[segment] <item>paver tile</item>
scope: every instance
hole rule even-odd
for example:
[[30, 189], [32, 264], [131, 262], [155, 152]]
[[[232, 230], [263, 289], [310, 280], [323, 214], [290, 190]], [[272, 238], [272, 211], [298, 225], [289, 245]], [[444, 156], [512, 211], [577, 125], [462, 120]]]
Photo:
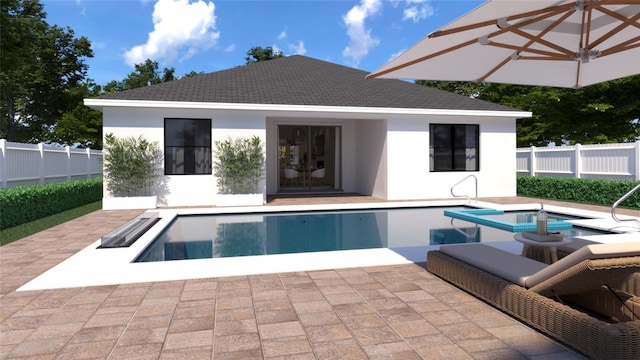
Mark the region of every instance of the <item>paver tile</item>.
[[[370, 359], [530, 359], [556, 359], [585, 360], [584, 356], [541, 334], [425, 271], [424, 264], [411, 264], [213, 278], [21, 292], [16, 289], [139, 214], [139, 210], [125, 211], [99, 211], [0, 247], [0, 358], [54, 359], [202, 359]], [[372, 198], [314, 198], [279, 198], [267, 205], [378, 201]]]
[[344, 340], [321, 342], [312, 342], [312, 346], [317, 359], [329, 360], [332, 359], [338, 360], [345, 359], [349, 359], [358, 360], [356, 359], [368, 360], [369, 358], [367, 355], [355, 340], [356, 339], [344, 339]]
[[266, 358], [272, 358], [280, 356], [284, 356], [288, 359], [297, 354], [308, 354], [312, 352], [312, 349], [307, 338], [303, 336], [298, 336], [294, 337], [288, 337], [262, 340], [263, 353]]

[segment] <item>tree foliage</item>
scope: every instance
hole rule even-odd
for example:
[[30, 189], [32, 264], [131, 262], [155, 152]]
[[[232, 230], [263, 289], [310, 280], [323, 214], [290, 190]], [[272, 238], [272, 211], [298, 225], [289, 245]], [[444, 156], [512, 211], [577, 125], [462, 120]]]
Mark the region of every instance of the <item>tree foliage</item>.
[[46, 21], [46, 13], [38, 0], [1, 0], [0, 32], [0, 105], [2, 112], [0, 120], [0, 137], [13, 141], [39, 142], [48, 140], [50, 130], [62, 113], [73, 110], [78, 104], [73, 90], [85, 79], [88, 67], [84, 62], [84, 58], [93, 56], [89, 40], [84, 37], [76, 38], [72, 29], [49, 25]]
[[99, 95], [99, 87], [90, 80], [70, 91], [74, 99], [75, 107], [61, 114], [48, 136], [48, 141], [62, 145], [75, 146], [83, 148], [102, 149], [102, 112], [88, 107], [83, 104], [83, 99]]
[[274, 52], [272, 47], [261, 48], [263, 47], [253, 47], [247, 52], [247, 56], [245, 58], [246, 64], [250, 64], [252, 63], [270, 60], [277, 58], [281, 58], [285, 56], [282, 51]]
[[134, 70], [124, 79], [120, 81], [113, 80], [106, 84], [101, 90], [105, 93], [113, 93], [152, 85], [174, 80], [175, 68], [165, 68], [160, 72], [158, 62], [154, 61], [150, 59], [146, 59], [145, 62], [134, 65]]
[[578, 89], [487, 83], [480, 84], [465, 82], [415, 81], [417, 83], [500, 104], [534, 113], [531, 118], [517, 120], [517, 143], [519, 147], [534, 145], [545, 146], [552, 142], [556, 144], [574, 144], [613, 143], [634, 141], [640, 137], [640, 125], [638, 121], [640, 115], [640, 74]]

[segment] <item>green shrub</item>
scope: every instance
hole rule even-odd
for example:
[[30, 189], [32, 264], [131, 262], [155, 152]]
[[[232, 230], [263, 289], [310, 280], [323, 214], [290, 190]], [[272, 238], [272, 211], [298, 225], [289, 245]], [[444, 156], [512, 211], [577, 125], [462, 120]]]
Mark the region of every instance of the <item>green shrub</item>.
[[133, 137], [123, 138], [116, 138], [111, 132], [105, 136], [104, 168], [105, 176], [107, 183], [107, 191], [113, 196], [143, 196], [150, 195], [154, 190], [154, 183], [158, 176], [162, 165], [162, 155], [157, 142], [150, 142], [141, 136], [137, 138]]
[[244, 194], [257, 193], [259, 181], [263, 175], [264, 166], [265, 160], [263, 150], [263, 146], [259, 137], [255, 136], [251, 138], [239, 138], [234, 140], [228, 139], [224, 141], [216, 141], [214, 155], [216, 157], [213, 164], [214, 174], [217, 178], [218, 193], [223, 194]]
[[[518, 176], [517, 181], [517, 195], [566, 201], [600, 205], [611, 206], [624, 195], [640, 183], [636, 181], [625, 181], [569, 178]], [[620, 204], [620, 206], [636, 209], [640, 209], [640, 192], [636, 192]]]
[[41, 185], [0, 190], [0, 230], [12, 227], [98, 201], [102, 200], [102, 178], [96, 178], [85, 180], [64, 182]]

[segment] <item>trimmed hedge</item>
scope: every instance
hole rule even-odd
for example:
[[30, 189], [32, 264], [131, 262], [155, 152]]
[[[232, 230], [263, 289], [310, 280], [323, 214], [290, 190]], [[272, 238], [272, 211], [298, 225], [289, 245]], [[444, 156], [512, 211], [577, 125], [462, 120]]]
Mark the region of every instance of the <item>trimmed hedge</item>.
[[0, 230], [9, 228], [75, 208], [101, 200], [103, 187], [102, 177], [86, 180], [72, 181], [25, 187], [20, 187], [0, 190]]
[[[544, 177], [517, 176], [517, 195], [521, 196], [543, 198], [557, 200], [599, 205], [611, 206], [625, 194], [639, 184], [640, 182], [636, 181], [627, 181], [609, 180]], [[640, 209], [640, 192], [636, 192], [619, 205], [623, 207], [635, 209]]]

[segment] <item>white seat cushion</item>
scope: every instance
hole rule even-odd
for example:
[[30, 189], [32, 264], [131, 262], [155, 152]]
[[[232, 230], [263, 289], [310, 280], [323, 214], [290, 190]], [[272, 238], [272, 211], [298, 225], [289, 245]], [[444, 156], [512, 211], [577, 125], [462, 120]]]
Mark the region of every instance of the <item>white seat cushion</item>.
[[577, 250], [556, 262], [550, 265], [543, 270], [536, 273], [526, 279], [526, 287], [530, 288], [575, 265], [587, 259], [601, 259], [631, 256], [640, 256], [640, 242], [630, 242], [628, 243], [599, 244], [587, 245]]
[[640, 256], [640, 242], [633, 243], [603, 244], [586, 245], [551, 265], [546, 264], [483, 244], [469, 244], [441, 246], [439, 250], [443, 253], [519, 285], [528, 288], [535, 286], [552, 277], [587, 259], [599, 259], [630, 256]]
[[441, 252], [469, 264], [524, 287], [528, 277], [539, 272], [547, 267], [547, 264], [540, 262], [486, 245], [482, 244], [463, 244], [461, 245], [449, 245], [440, 247]]

